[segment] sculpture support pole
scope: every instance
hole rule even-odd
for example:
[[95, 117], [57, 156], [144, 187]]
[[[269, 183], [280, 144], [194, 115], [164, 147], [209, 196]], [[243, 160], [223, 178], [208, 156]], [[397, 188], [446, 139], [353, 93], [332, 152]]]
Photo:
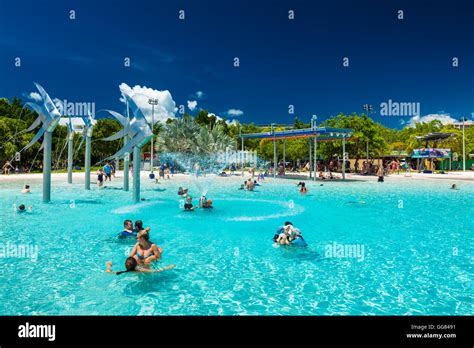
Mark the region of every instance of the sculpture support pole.
[[85, 161], [85, 188], [86, 190], [90, 190], [90, 180], [91, 152], [91, 137], [87, 136], [86, 137], [86, 142]]
[[343, 159], [342, 162], [342, 177], [344, 181], [346, 177], [346, 173], [345, 161], [346, 163], [345, 154], [345, 137], [343, 137], [342, 142]]
[[141, 149], [137, 146], [134, 147], [133, 158], [133, 199], [134, 203], [139, 203], [140, 201], [140, 177]]
[[71, 184], [72, 184], [72, 180], [73, 160], [73, 137], [74, 133], [71, 132], [71, 133], [68, 138], [68, 183]]
[[52, 132], [46, 131], [44, 134], [43, 162], [43, 202], [46, 203], [50, 202], [51, 194], [51, 162], [52, 140]]
[[[126, 153], [124, 157], [124, 161], [123, 163], [124, 167], [123, 171], [124, 175], [123, 187], [124, 191], [129, 191], [129, 160], [130, 154], [128, 153]], [[126, 145], [128, 141], [128, 137], [126, 135], [124, 138], [124, 146]]]

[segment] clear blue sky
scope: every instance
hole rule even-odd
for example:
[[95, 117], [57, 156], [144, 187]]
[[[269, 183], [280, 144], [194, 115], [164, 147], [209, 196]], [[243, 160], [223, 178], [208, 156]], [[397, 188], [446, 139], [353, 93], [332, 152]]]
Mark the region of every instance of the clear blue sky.
[[[98, 108], [124, 109], [119, 101], [119, 83], [169, 90], [176, 104], [185, 104], [196, 91], [203, 91], [206, 97], [197, 100], [199, 106], [224, 117], [229, 109], [242, 110], [244, 114], [237, 119], [262, 124], [273, 122], [292, 123], [294, 115], [288, 115], [288, 105], [294, 105], [296, 115], [308, 121], [313, 113], [321, 120], [338, 113], [361, 112], [361, 104], [370, 103], [377, 108], [382, 101], [421, 102], [421, 114], [449, 113], [453, 117], [470, 116], [474, 109], [474, 0], [422, 1], [337, 0], [331, 1], [236, 0], [96, 1], [90, 0], [66, 1], [0, 0], [0, 97], [21, 96], [34, 90], [33, 81], [40, 82], [52, 96], [73, 101], [94, 101]], [[375, 116], [376, 120], [392, 127], [401, 127], [400, 118]], [[123, 67], [123, 57], [131, 57], [131, 68]], [[350, 57], [350, 68], [342, 67], [342, 57]], [[458, 57], [460, 66], [456, 69], [451, 66], [452, 57]], [[22, 58], [22, 68], [14, 67], [15, 56]], [[404, 10], [405, 19], [401, 21], [396, 18], [398, 9]], [[178, 18], [179, 9], [185, 10], [186, 19], [181, 22]], [[233, 67], [233, 57], [240, 57], [240, 68]], [[295, 10], [295, 21], [288, 20], [289, 9]], [[69, 20], [69, 10], [76, 10], [76, 20]]]

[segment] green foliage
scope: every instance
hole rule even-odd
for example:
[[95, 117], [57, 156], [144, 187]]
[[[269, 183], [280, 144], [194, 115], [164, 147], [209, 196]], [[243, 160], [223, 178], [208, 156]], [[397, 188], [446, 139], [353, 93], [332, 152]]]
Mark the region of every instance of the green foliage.
[[[453, 132], [455, 136], [437, 145], [444, 148], [451, 148], [453, 152], [462, 153], [462, 130], [456, 129], [451, 125], [443, 125], [437, 120], [427, 123], [419, 123], [412, 127], [406, 127], [400, 130], [387, 128], [376, 122], [366, 115], [348, 115], [340, 114], [330, 118], [317, 126], [354, 129], [354, 134], [346, 144], [346, 150], [351, 158], [366, 158], [366, 144], [369, 144], [369, 157], [377, 157], [395, 150], [410, 153], [414, 148], [425, 147], [425, 143], [415, 138], [432, 132]], [[224, 150], [228, 147], [241, 149], [240, 131], [244, 134], [270, 131], [270, 127], [260, 127], [253, 124], [227, 123], [225, 119], [220, 119], [204, 110], [200, 110], [196, 118], [186, 113], [181, 118], [169, 119], [164, 123], [157, 123], [153, 130], [156, 138], [156, 150], [170, 152], [198, 152], [207, 153]], [[22, 101], [14, 97], [11, 102], [3, 98], [0, 102], [0, 164], [10, 159], [28, 144], [35, 135], [34, 131], [28, 133], [24, 132], [38, 116], [35, 112], [23, 107]], [[99, 119], [94, 127], [92, 141], [92, 164], [97, 163], [116, 152], [123, 144], [123, 140], [107, 142], [100, 140], [119, 131], [122, 125], [112, 119]], [[53, 134], [53, 164], [60, 162], [59, 168], [66, 163], [67, 151], [66, 144], [67, 126], [57, 126]], [[286, 144], [286, 160], [292, 161], [309, 159], [309, 147], [307, 139], [287, 139]], [[265, 141], [258, 139], [245, 139], [244, 146], [246, 150], [258, 150], [259, 156], [268, 160], [273, 161], [273, 141]], [[342, 145], [340, 140], [325, 142], [318, 142], [318, 157], [328, 158], [334, 154], [342, 154]], [[21, 152], [21, 162], [13, 165], [31, 165], [42, 143], [38, 142], [29, 149]], [[74, 158], [75, 164], [83, 165], [84, 153], [84, 144], [79, 148], [82, 138], [82, 134], [74, 134], [75, 154]], [[466, 155], [474, 152], [474, 127], [465, 128]], [[311, 127], [295, 116], [293, 130]], [[278, 141], [279, 160], [282, 159], [283, 146], [282, 141]], [[150, 151], [150, 145], [146, 145], [144, 151]], [[40, 156], [35, 162], [42, 161]], [[282, 126], [276, 130], [285, 130]]]

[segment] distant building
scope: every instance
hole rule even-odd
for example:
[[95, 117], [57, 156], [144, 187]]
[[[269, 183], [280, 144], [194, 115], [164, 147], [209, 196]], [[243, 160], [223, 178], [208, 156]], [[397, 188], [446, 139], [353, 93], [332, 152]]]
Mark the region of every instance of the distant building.
[[[467, 128], [468, 128], [474, 125], [474, 122], [470, 120], [466, 120], [464, 123], [464, 127]], [[454, 123], [453, 124], [454, 128], [458, 129], [462, 129], [463, 127], [463, 122], [456, 122]]]

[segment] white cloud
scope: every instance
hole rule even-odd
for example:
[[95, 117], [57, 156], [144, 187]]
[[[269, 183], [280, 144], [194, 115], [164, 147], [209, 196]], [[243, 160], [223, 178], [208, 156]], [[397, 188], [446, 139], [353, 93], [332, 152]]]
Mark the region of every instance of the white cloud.
[[198, 103], [195, 100], [193, 101], [188, 100], [187, 103], [188, 108], [192, 111], [196, 109], [194, 108], [196, 108]]
[[30, 100], [31, 99], [37, 102], [41, 101], [42, 99], [40, 94], [36, 92], [32, 92], [27, 96]]
[[243, 111], [238, 109], [229, 109], [226, 113], [231, 116], [237, 117], [243, 115]]
[[[147, 102], [151, 98], [158, 99], [158, 105], [155, 105], [154, 110], [154, 117], [155, 123], [159, 121], [165, 122], [168, 118], [174, 118], [177, 111], [176, 104], [172, 97], [170, 92], [167, 90], [160, 91], [144, 86], [137, 85], [132, 88], [125, 83], [121, 83], [119, 86], [121, 92], [125, 92], [130, 95], [140, 108], [147, 119], [150, 123], [152, 116], [152, 106]], [[122, 96], [119, 100], [125, 103], [125, 99]]]
[[439, 120], [443, 125], [447, 124], [451, 124], [458, 121], [456, 119], [451, 117], [449, 113], [445, 113], [443, 114], [431, 114], [423, 116], [415, 116], [409, 119], [406, 124], [406, 127], [415, 127], [417, 123], [428, 123], [434, 120]]

